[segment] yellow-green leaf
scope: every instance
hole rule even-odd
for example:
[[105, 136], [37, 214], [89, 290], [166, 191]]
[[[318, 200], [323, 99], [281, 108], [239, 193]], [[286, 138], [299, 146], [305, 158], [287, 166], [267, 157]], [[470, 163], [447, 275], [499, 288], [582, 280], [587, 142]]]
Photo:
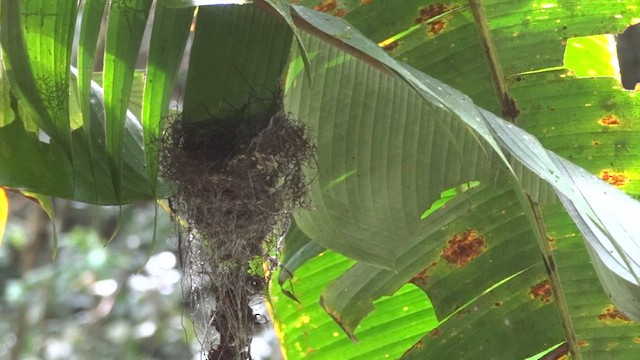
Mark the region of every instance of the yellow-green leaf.
[[2, 245], [2, 241], [7, 220], [8, 216], [9, 208], [9, 204], [6, 192], [3, 188], [0, 188], [0, 245]]

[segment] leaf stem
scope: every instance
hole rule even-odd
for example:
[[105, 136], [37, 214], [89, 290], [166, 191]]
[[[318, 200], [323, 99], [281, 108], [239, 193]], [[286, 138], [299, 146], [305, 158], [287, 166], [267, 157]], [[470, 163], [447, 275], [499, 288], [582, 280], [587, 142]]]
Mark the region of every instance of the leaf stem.
[[542, 213], [539, 204], [533, 201], [530, 196], [526, 196], [530, 206], [527, 212], [531, 211], [532, 218], [535, 222], [533, 228], [534, 234], [538, 242], [539, 247], [542, 253], [544, 263], [551, 285], [561, 322], [563, 326], [565, 334], [566, 342], [573, 359], [578, 360], [582, 358], [578, 349], [577, 340], [565, 295], [562, 286], [560, 279], [556, 270], [555, 263], [553, 259], [553, 255], [546, 236], [546, 230]]
[[514, 99], [509, 96], [508, 89], [500, 63], [495, 44], [493, 40], [484, 9], [482, 5], [482, 0], [469, 0], [469, 4], [471, 8], [475, 21], [476, 27], [491, 74], [493, 84], [503, 119], [514, 123], [519, 113]]

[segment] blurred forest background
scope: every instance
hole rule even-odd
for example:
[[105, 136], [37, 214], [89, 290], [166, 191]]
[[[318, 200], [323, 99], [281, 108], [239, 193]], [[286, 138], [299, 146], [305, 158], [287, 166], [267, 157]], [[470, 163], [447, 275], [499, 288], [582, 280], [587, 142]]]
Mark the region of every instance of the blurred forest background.
[[[55, 200], [58, 247], [57, 257], [52, 261], [53, 225], [38, 204], [17, 193], [9, 192], [10, 214], [0, 253], [0, 360], [57, 359], [201, 359], [200, 346], [187, 311], [183, 311], [182, 282], [176, 251], [177, 240], [174, 226], [165, 210], [159, 209], [157, 221], [157, 242], [149, 258], [153, 243], [154, 203], [125, 206], [122, 210], [120, 229], [116, 232], [119, 209], [115, 207], [99, 207], [63, 200]], [[267, 324], [253, 341], [252, 352], [255, 360], [280, 359], [279, 350], [272, 324]]]

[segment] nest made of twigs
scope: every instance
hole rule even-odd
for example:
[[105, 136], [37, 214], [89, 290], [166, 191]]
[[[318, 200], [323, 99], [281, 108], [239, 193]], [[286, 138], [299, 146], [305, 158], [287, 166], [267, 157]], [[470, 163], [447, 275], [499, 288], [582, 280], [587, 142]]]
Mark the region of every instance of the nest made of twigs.
[[228, 118], [190, 122], [184, 114], [173, 117], [161, 141], [161, 167], [163, 176], [172, 181], [175, 187], [175, 194], [170, 200], [172, 209], [186, 224], [181, 231], [179, 247], [181, 261], [186, 276], [191, 276], [190, 291], [196, 286], [199, 299], [203, 302], [203, 291], [215, 303], [207, 325], [215, 327], [219, 337], [203, 341], [209, 349], [209, 359], [247, 359], [256, 316], [251, 309], [252, 303], [266, 291], [266, 284], [260, 263], [276, 249], [276, 242], [279, 236], [288, 226], [291, 213], [295, 207], [306, 205], [309, 180], [305, 176], [304, 169], [314, 159], [315, 149], [305, 125], [297, 121], [284, 111], [280, 97], [276, 95], [272, 115], [262, 119], [251, 119], [245, 108]]

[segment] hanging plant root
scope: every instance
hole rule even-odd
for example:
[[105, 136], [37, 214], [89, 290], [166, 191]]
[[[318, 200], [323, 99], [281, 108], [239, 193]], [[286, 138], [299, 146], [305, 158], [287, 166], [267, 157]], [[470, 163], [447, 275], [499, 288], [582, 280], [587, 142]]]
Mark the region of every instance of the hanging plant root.
[[210, 360], [249, 359], [250, 344], [255, 326], [262, 318], [253, 311], [251, 306], [262, 300], [266, 290], [268, 281], [264, 265], [277, 248], [277, 241], [289, 225], [291, 213], [297, 207], [307, 207], [309, 182], [303, 170], [315, 157], [315, 148], [304, 125], [298, 122], [283, 110], [281, 95], [277, 95], [270, 116], [263, 119], [249, 119], [247, 109], [241, 109], [229, 118], [192, 122], [183, 114], [172, 118], [161, 140], [161, 171], [163, 176], [172, 181], [175, 187], [175, 195], [169, 200], [172, 210], [182, 223], [179, 233], [179, 255], [188, 283], [188, 290], [192, 304], [194, 322], [201, 322], [202, 344]]

